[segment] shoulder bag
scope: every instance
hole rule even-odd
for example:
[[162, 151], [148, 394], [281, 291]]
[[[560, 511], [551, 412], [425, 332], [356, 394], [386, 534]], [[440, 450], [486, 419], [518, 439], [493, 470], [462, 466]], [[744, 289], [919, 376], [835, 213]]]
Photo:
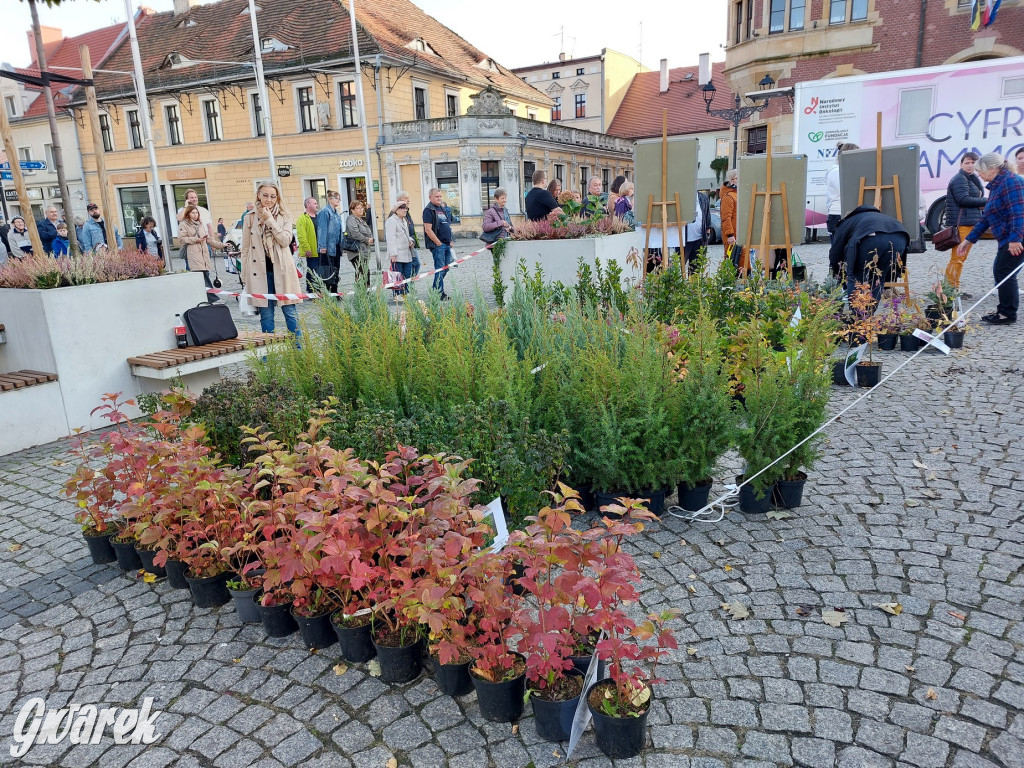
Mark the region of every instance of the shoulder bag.
[[932, 243], [935, 250], [941, 252], [950, 250], [958, 246], [961, 242], [959, 224], [962, 214], [962, 209], [958, 210], [957, 225], [942, 229], [933, 235], [932, 239]]
[[238, 338], [238, 332], [231, 316], [229, 308], [223, 303], [205, 302], [187, 310], [182, 314], [182, 318], [188, 330], [190, 346], [196, 346]]

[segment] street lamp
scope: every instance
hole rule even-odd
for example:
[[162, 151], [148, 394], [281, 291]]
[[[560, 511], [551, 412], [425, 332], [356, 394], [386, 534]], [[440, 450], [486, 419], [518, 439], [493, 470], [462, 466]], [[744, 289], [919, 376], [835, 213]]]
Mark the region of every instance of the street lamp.
[[727, 120], [732, 124], [734, 134], [733, 141], [732, 168], [737, 167], [738, 153], [738, 133], [740, 123], [744, 120], [766, 108], [772, 98], [781, 95], [789, 95], [789, 93], [774, 89], [775, 81], [768, 73], [757, 83], [763, 93], [748, 94], [747, 98], [751, 100], [758, 99], [759, 101], [750, 105], [743, 105], [739, 92], [735, 94], [735, 106], [730, 109], [710, 109], [717, 90], [710, 80], [701, 89], [703, 99], [706, 105], [707, 114]]

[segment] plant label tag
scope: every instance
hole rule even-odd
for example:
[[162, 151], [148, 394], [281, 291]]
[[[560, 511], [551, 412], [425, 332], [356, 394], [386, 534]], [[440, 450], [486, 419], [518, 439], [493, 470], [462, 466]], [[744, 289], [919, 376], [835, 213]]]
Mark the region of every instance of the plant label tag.
[[[591, 715], [587, 701], [587, 693], [589, 689], [597, 680], [599, 665], [599, 658], [595, 644], [595, 652], [584, 676], [583, 693], [580, 697], [570, 731], [570, 738], [566, 758], [566, 762], [570, 759], [573, 752], [584, 732], [590, 723]], [[602, 629], [597, 642], [601, 641], [606, 636]]]
[[798, 326], [802, 318], [801, 308], [798, 306], [792, 318], [790, 323], [790, 327], [795, 328]]
[[846, 361], [845, 376], [848, 382], [851, 387], [856, 387], [856, 367], [867, 350], [867, 345], [861, 345], [847, 355]]
[[500, 552], [508, 541], [509, 535], [506, 518], [503, 509], [501, 498], [497, 497], [487, 505], [495, 530], [495, 539], [491, 547], [491, 551], [495, 553]]
[[926, 342], [926, 344], [931, 346], [947, 355], [950, 354], [951, 350], [940, 338], [920, 329], [915, 329], [912, 335]]

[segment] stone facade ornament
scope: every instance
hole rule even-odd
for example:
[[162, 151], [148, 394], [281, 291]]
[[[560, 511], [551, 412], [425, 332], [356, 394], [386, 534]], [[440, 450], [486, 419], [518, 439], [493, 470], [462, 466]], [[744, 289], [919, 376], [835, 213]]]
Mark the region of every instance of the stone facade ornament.
[[513, 113], [504, 105], [504, 96], [492, 86], [488, 86], [478, 93], [471, 95], [472, 105], [467, 109], [466, 114], [472, 116], [505, 116]]

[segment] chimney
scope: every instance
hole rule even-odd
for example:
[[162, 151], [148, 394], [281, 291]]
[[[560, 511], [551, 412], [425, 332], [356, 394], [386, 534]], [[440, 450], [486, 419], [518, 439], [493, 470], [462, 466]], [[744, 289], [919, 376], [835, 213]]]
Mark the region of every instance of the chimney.
[[198, 4], [198, 0], [173, 0], [173, 15], [176, 16], [182, 15], [187, 13]]
[[664, 58], [660, 60], [660, 92], [665, 94], [669, 89], [669, 84], [668, 61]]
[[[41, 25], [40, 30], [43, 44], [44, 54], [48, 61], [63, 41], [63, 34], [61, 28], [49, 26]], [[31, 67], [37, 67], [35, 40], [33, 33], [30, 30], [26, 32], [29, 49], [31, 53]]]

